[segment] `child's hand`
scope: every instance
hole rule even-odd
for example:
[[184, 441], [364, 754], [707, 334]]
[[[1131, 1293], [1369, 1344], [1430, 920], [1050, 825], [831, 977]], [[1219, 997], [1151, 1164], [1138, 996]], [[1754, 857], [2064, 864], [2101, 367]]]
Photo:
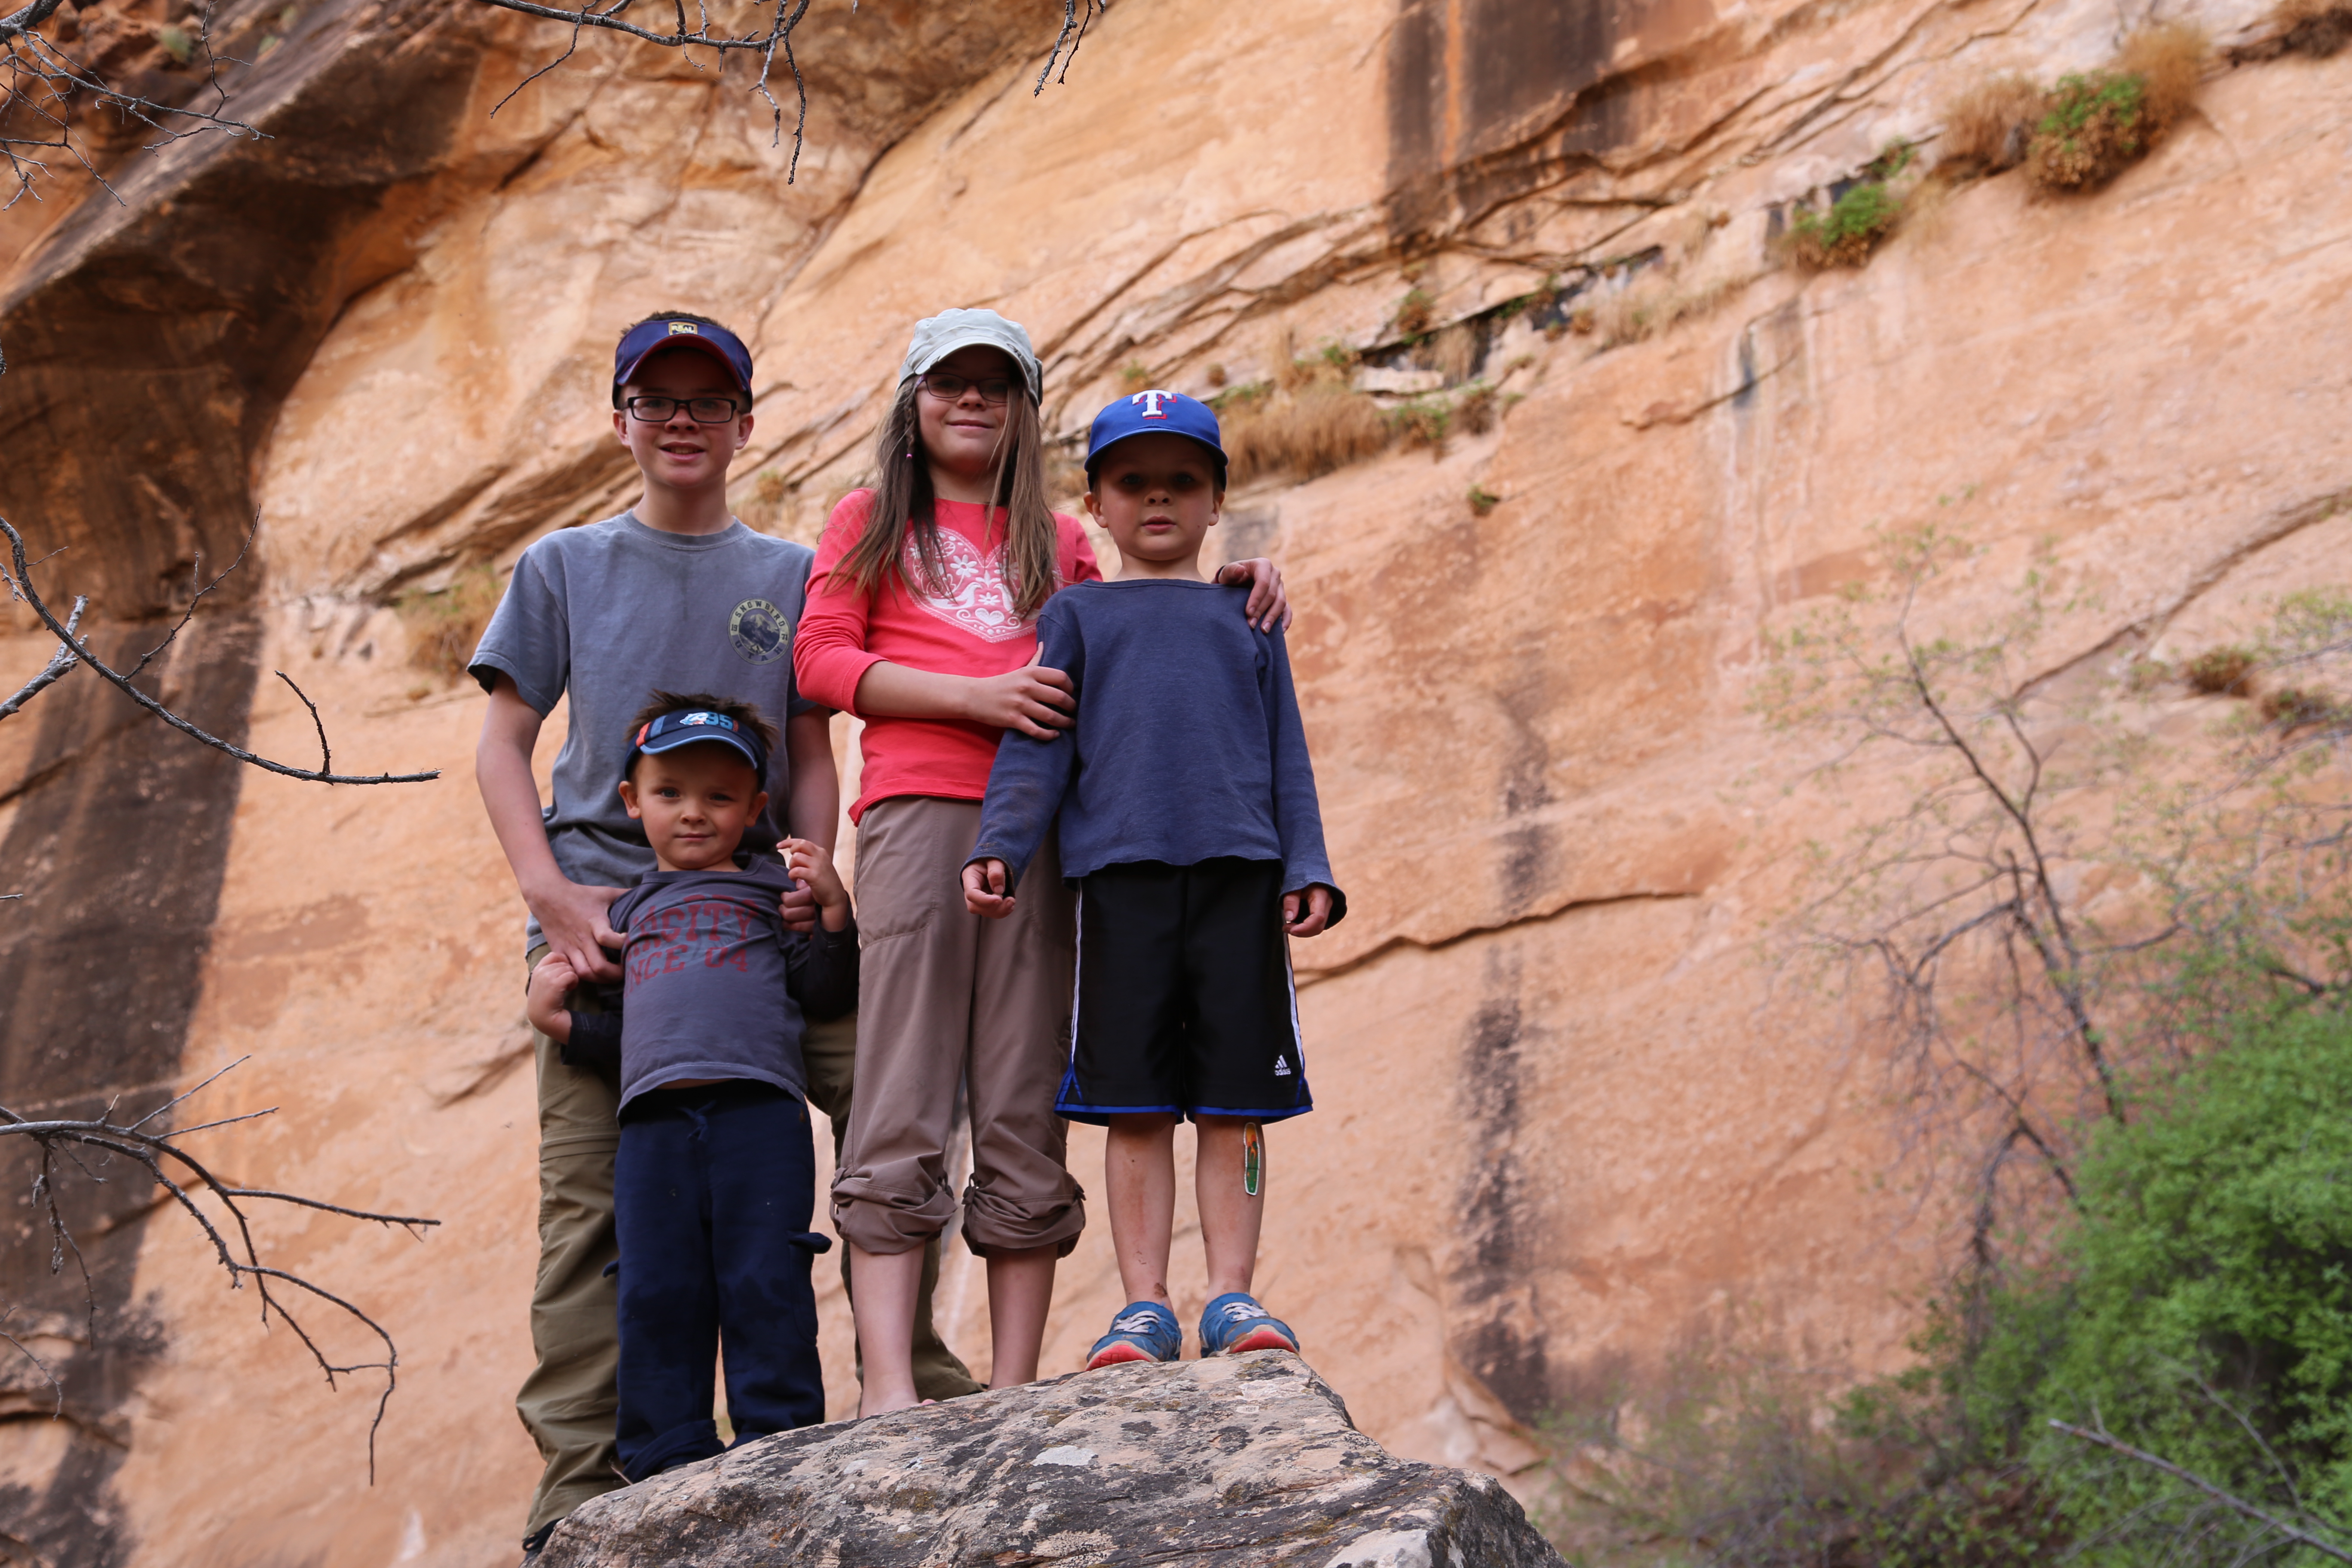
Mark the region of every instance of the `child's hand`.
[[1071, 712], [1076, 701], [1067, 674], [1042, 665], [1042, 647], [1020, 668], [992, 678], [971, 678], [966, 689], [965, 716], [975, 723], [1017, 731], [1034, 739], [1050, 741], [1075, 723]]
[[570, 1016], [566, 1003], [579, 978], [570, 961], [560, 952], [551, 952], [532, 970], [527, 989], [527, 1016], [533, 1028], [560, 1044], [569, 1043]]
[[1229, 584], [1249, 584], [1252, 589], [1244, 605], [1245, 620], [1270, 633], [1278, 620], [1286, 631], [1293, 621], [1279, 568], [1264, 557], [1229, 563], [1219, 571], [1216, 581]]
[[782, 923], [787, 931], [804, 933], [815, 929], [819, 915], [819, 908], [813, 891], [803, 883], [789, 889], [779, 899], [778, 909]]
[[[814, 900], [820, 919], [827, 931], [839, 931], [846, 927], [849, 912], [849, 897], [827, 850], [811, 840], [786, 837], [780, 845], [790, 874], [803, 886]], [[791, 912], [787, 906], [779, 904], [789, 923]]]
[[1333, 901], [1332, 889], [1318, 883], [1302, 892], [1289, 892], [1283, 895], [1283, 920], [1286, 931], [1291, 936], [1309, 937], [1320, 934], [1328, 926]]
[[963, 868], [962, 879], [967, 907], [971, 912], [994, 919], [1001, 919], [1012, 913], [1015, 907], [1015, 897], [1009, 891], [1011, 878], [1006, 863], [998, 858], [989, 858], [972, 861]]

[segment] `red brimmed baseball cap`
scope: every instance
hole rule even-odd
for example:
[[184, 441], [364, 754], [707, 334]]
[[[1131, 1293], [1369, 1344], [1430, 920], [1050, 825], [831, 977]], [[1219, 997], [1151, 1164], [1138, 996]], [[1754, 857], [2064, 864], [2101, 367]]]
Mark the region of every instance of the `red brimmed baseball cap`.
[[614, 406], [618, 407], [623, 387], [632, 379], [646, 357], [667, 348], [688, 348], [699, 351], [720, 362], [747, 399], [751, 395], [753, 367], [750, 353], [736, 334], [715, 323], [676, 314], [652, 317], [627, 331], [617, 346], [612, 393]]

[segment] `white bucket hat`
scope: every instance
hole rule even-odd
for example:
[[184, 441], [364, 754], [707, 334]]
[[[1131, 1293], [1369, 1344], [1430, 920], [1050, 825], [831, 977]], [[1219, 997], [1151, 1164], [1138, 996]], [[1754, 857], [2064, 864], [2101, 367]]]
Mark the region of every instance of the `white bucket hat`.
[[992, 348], [1008, 354], [1021, 368], [1032, 402], [1042, 402], [1042, 368], [1024, 328], [992, 310], [982, 308], [954, 308], [918, 322], [901, 368], [898, 384], [930, 370], [943, 359], [962, 348], [975, 346]]

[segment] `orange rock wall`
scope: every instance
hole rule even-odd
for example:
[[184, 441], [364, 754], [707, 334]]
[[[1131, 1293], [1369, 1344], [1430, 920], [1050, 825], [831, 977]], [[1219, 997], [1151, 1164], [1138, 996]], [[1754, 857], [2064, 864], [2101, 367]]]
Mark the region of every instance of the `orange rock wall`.
[[[424, 168], [322, 250], [379, 259], [321, 300], [250, 426], [238, 495], [260, 510], [249, 744], [306, 759], [310, 720], [268, 671], [283, 668], [318, 700], [344, 766], [443, 768], [433, 785], [328, 789], [247, 773], [237, 784], [173, 1084], [251, 1055], [199, 1108], [277, 1114], [205, 1140], [238, 1179], [440, 1217], [425, 1243], [326, 1216], [270, 1220], [274, 1258], [363, 1301], [400, 1339], [402, 1373], [365, 1485], [369, 1380], [331, 1394], [281, 1329], [264, 1335], [184, 1224], [138, 1219], [129, 1291], [162, 1336], [79, 1428], [21, 1419], [0, 1428], [0, 1480], [34, 1504], [102, 1469], [83, 1536], [141, 1563], [496, 1563], [509, 1554], [535, 1463], [510, 1405], [527, 1361], [535, 1142], [516, 900], [470, 784], [481, 698], [409, 662], [415, 628], [388, 602], [627, 502], [631, 474], [604, 424], [601, 367], [617, 325], [662, 306], [709, 310], [744, 326], [762, 372], [754, 450], [738, 470], [746, 519], [806, 539], [856, 472], [911, 321], [946, 303], [989, 304], [1026, 322], [1046, 357], [1050, 426], [1075, 432], [1136, 364], [1151, 383], [1205, 394], [1331, 340], [1413, 370], [1394, 316], [1413, 287], [1445, 327], [1555, 279], [1604, 300], [1639, 257], [1712, 303], [1660, 335], [1614, 347], [1518, 318], [1476, 327], [1477, 360], [1507, 405], [1494, 430], [1230, 498], [1227, 548], [1276, 556], [1300, 614], [1291, 637], [1349, 921], [1297, 952], [1318, 1113], [1276, 1131], [1262, 1286], [1367, 1431], [1402, 1455], [1519, 1472], [1544, 1414], [1652, 1377], [1678, 1352], [1734, 1330], [1861, 1372], [1893, 1364], [1939, 1232], [1880, 1186], [1890, 1151], [1866, 1037], [1772, 966], [1762, 936], [1802, 842], [1885, 798], [1868, 774], [1794, 812], [1775, 788], [1801, 759], [1747, 712], [1765, 632], [1872, 570], [1872, 529], [1948, 516], [1988, 548], [1934, 607], [1955, 617], [1996, 604], [2033, 548], [2050, 544], [2081, 602], [2053, 637], [2054, 668], [2231, 625], [2271, 592], [2347, 575], [2352, 56], [2221, 71], [2156, 155], [2093, 198], [2037, 202], [2016, 174], [1965, 185], [1858, 272], [1801, 276], [1767, 247], [1773, 207], [1854, 170], [1893, 135], [1931, 136], [1944, 97], [1983, 72], [2095, 65], [2113, 45], [2113, 11], [2083, 4], [1650, 5], [1119, 2], [1092, 30], [1066, 84], [1032, 97], [1047, 16], [821, 2], [811, 14], [812, 142], [793, 186], [737, 77], [600, 46], [490, 117], [547, 37], [435, 12], [478, 62]], [[78, 850], [25, 816], [83, 753], [0, 729], [8, 870], [38, 889]], [[1046, 1363], [1073, 1368], [1119, 1295], [1099, 1222], [1064, 1268]], [[981, 1269], [956, 1249], [940, 1302], [958, 1346], [985, 1360]], [[64, 234], [20, 258], [5, 326], [78, 276]], [[846, 1306], [826, 1275], [823, 1328], [835, 1407], [853, 1403]], [[10, 482], [10, 517], [47, 497], [103, 550], [111, 507]], [[2199, 14], [2222, 37], [2256, 25], [2253, 9], [2217, 3]], [[19, 626], [0, 676], [35, 668], [45, 649]], [[83, 1088], [13, 1065], [9, 1093]], [[1097, 1181], [1100, 1136], [1077, 1129], [1073, 1165]], [[110, 703], [84, 676], [49, 702]]]

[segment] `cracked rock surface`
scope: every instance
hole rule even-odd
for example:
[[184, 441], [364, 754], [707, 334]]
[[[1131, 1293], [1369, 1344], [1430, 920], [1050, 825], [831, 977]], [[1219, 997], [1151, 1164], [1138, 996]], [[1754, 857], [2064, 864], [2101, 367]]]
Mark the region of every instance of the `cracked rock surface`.
[[1111, 1368], [876, 1418], [778, 1435], [596, 1500], [575, 1512], [551, 1538], [539, 1568], [610, 1568], [692, 1562], [702, 1568], [787, 1563], [889, 1568], [954, 1564], [1301, 1563], [1319, 1568], [1557, 1568], [1561, 1561], [1507, 1493], [1489, 1477], [1398, 1459], [1355, 1428], [1339, 1396], [1296, 1355], [1269, 1351], [1246, 1356]]

